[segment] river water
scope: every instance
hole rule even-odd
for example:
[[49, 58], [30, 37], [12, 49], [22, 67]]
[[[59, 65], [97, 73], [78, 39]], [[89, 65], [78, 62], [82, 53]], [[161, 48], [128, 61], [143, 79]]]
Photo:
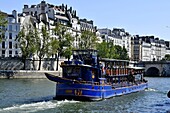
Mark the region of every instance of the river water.
[[62, 101], [53, 100], [52, 98], [54, 97], [55, 93], [55, 83], [52, 82], [46, 79], [1, 79], [0, 82], [0, 113], [32, 113], [30, 112], [37, 113], [170, 113], [170, 100], [167, 96], [167, 93], [170, 89], [170, 78], [146, 78], [149, 82], [149, 87], [147, 90], [127, 95], [112, 98], [100, 101], [89, 102], [71, 101], [66, 100]]

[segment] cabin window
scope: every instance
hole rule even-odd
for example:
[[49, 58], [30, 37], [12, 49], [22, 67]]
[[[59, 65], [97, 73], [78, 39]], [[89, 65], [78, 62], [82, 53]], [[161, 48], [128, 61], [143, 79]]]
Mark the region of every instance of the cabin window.
[[67, 76], [79, 76], [80, 74], [80, 68], [76, 67], [68, 67], [66, 68]]

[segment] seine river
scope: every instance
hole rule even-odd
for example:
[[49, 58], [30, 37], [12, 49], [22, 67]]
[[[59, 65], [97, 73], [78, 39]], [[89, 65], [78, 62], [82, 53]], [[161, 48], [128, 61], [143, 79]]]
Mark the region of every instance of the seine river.
[[66, 100], [62, 101], [53, 100], [52, 98], [54, 97], [55, 93], [55, 84], [52, 82], [46, 79], [1, 79], [0, 82], [0, 113], [32, 113], [30, 112], [37, 113], [170, 113], [170, 100], [167, 96], [167, 93], [170, 89], [170, 78], [146, 78], [149, 82], [149, 89], [139, 92], [127, 95], [116, 97], [109, 99], [101, 101], [90, 102], [70, 101]]

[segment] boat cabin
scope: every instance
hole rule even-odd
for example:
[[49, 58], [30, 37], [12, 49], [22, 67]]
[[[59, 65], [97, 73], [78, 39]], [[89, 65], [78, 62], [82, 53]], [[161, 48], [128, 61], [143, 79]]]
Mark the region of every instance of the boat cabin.
[[129, 61], [127, 60], [121, 60], [113, 59], [103, 58], [101, 59], [100, 60], [100, 65], [102, 69], [102, 75], [113, 76], [117, 76], [128, 75], [128, 68], [127, 68], [129, 65]]
[[63, 74], [62, 74], [64, 78], [77, 80], [80, 81], [98, 82], [100, 77], [101, 77], [100, 68], [97, 67], [99, 67], [98, 64], [97, 50], [93, 50], [92, 49], [88, 50], [73, 50], [73, 59], [70, 61], [64, 61], [61, 65], [61, 66], [63, 70]]
[[83, 64], [94, 66], [97, 66], [98, 62], [97, 64], [98, 61], [96, 60], [98, 59], [97, 56], [97, 50], [89, 49], [85, 50], [73, 50], [73, 60], [79, 60], [83, 62]]
[[133, 84], [133, 83], [137, 83], [137, 81], [140, 81], [140, 83], [143, 79], [143, 68], [141, 67], [129, 67], [129, 61], [127, 60], [123, 60], [111, 59], [103, 58], [99, 60], [100, 62], [100, 66], [102, 71], [101, 72], [102, 77], [107, 79], [107, 83], [112, 84], [119, 84], [123, 85], [121, 84], [127, 85], [128, 82], [129, 84], [129, 82]]

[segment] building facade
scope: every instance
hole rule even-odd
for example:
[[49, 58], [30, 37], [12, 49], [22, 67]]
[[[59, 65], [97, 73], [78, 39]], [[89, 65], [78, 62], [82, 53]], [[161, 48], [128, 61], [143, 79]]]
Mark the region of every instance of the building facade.
[[8, 14], [6, 20], [7, 18], [7, 22], [8, 22], [6, 27], [4, 28], [5, 30], [5, 32], [3, 36], [2, 37], [2, 42], [0, 44], [0, 57], [18, 57], [19, 55], [20, 50], [17, 45], [18, 42], [16, 40], [18, 36], [18, 34], [20, 30], [20, 23], [18, 23], [18, 16], [17, 11], [13, 10], [12, 13], [13, 14]]
[[114, 30], [111, 30], [107, 28], [102, 28], [104, 29], [98, 29], [99, 33], [100, 33], [100, 37], [101, 37], [103, 41], [108, 42], [112, 42], [114, 46], [115, 45], [118, 45], [122, 47], [122, 48], [124, 47], [127, 51], [129, 57], [131, 60], [131, 40], [132, 36], [127, 32], [123, 29], [115, 28], [112, 29]]
[[132, 60], [137, 61], [157, 61], [164, 60], [162, 59], [166, 56], [165, 55], [169, 53], [168, 41], [166, 44], [165, 41], [161, 39], [161, 40], [158, 38], [153, 37], [155, 36], [142, 36], [136, 35], [132, 40], [132, 51], [133, 49], [132, 54]]

